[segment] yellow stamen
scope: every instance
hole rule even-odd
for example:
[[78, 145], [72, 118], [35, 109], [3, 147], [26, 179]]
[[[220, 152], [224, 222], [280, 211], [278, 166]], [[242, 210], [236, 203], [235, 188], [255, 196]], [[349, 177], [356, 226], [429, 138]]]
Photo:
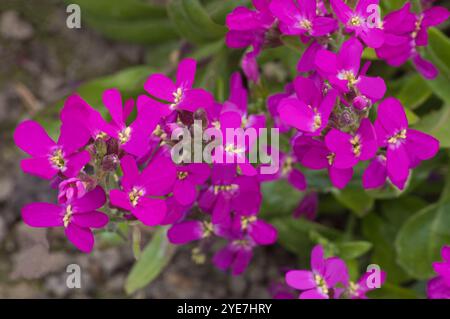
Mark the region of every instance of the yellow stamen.
[[338, 78], [342, 80], [347, 80], [349, 89], [351, 89], [358, 81], [358, 80], [353, 72], [354, 71], [348, 70], [344, 70], [346, 71], [342, 71], [338, 74]]
[[124, 144], [128, 142], [130, 140], [131, 134], [131, 129], [130, 127], [126, 127], [125, 129], [120, 132], [119, 133], [118, 135], [120, 144]]
[[144, 191], [142, 189], [134, 188], [133, 188], [131, 192], [127, 195], [129, 195], [129, 199], [133, 207], [135, 207], [138, 203], [140, 197], [144, 195]]
[[333, 163], [336, 155], [334, 154], [336, 153], [331, 153], [327, 155], [328, 164], [331, 166]]
[[323, 277], [318, 274], [314, 274], [314, 280], [318, 288], [324, 295], [328, 295], [329, 291], [326, 283]]
[[188, 172], [184, 171], [181, 171], [177, 173], [177, 176], [179, 180], [183, 180], [189, 175]]
[[213, 224], [211, 222], [205, 221], [203, 223], [203, 233], [202, 238], [206, 238], [211, 236], [213, 234], [214, 230]]
[[214, 194], [216, 195], [220, 192], [230, 192], [235, 190], [238, 189], [238, 185], [236, 184], [231, 184], [229, 185], [215, 185], [214, 188]]
[[61, 149], [58, 149], [54, 151], [50, 158], [50, 161], [52, 165], [61, 170], [61, 169], [65, 168], [65, 160]]
[[177, 90], [173, 92], [174, 101], [170, 106], [172, 109], [176, 107], [181, 101], [183, 96], [183, 92], [182, 88], [177, 88]]
[[318, 113], [317, 112], [314, 116], [313, 121], [313, 131], [315, 131], [321, 127], [322, 126], [322, 122], [321, 115]]
[[232, 153], [237, 154], [244, 153], [245, 149], [243, 148], [237, 148], [232, 144], [228, 144], [227, 146], [226, 144], [225, 151], [228, 153]]
[[359, 157], [361, 154], [362, 145], [360, 136], [359, 135], [355, 135], [351, 140], [350, 138], [350, 143], [352, 144], [353, 152], [355, 156]]
[[257, 218], [256, 216], [252, 216], [246, 217], [247, 216], [242, 216], [241, 219], [241, 226], [242, 230], [246, 230], [249, 226], [257, 220]]
[[403, 129], [401, 130], [389, 138], [388, 141], [389, 144], [396, 144], [406, 139], [406, 129]]
[[362, 22], [359, 16], [355, 16], [351, 18], [350, 23], [351, 26], [360, 26]]
[[63, 223], [65, 228], [67, 228], [72, 218], [73, 213], [71, 204], [70, 206], [69, 204], [66, 209], [66, 212], [63, 218]]
[[299, 21], [299, 25], [300, 27], [309, 31], [313, 30], [312, 29], [312, 22], [310, 20], [306, 19], [303, 19]]
[[282, 176], [285, 176], [292, 170], [293, 166], [293, 160], [291, 156], [287, 156], [283, 164], [282, 169], [282, 173], [281, 171]]

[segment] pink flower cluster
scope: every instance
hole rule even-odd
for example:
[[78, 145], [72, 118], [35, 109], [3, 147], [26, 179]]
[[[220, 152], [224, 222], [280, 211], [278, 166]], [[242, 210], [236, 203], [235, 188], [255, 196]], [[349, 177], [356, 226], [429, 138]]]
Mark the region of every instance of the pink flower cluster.
[[[69, 240], [82, 252], [90, 252], [95, 244], [92, 229], [103, 229], [109, 222], [138, 220], [147, 226], [168, 225], [168, 239], [174, 244], [196, 243], [192, 258], [200, 264], [213, 249], [213, 240], [222, 239], [226, 243], [213, 255], [213, 264], [237, 276], [245, 270], [251, 259], [254, 247], [273, 244], [277, 238], [277, 231], [273, 226], [258, 218], [262, 202], [261, 183], [286, 178], [297, 190], [307, 190], [307, 181], [298, 164], [311, 170], [328, 170], [332, 185], [343, 189], [352, 179], [355, 166], [362, 162], [369, 162], [362, 178], [364, 189], [383, 187], [387, 179], [400, 189], [404, 189], [411, 169], [438, 153], [439, 142], [433, 137], [409, 128], [404, 109], [398, 100], [392, 97], [385, 98], [386, 86], [382, 78], [367, 75], [371, 63], [360, 63], [365, 46], [375, 48], [380, 58], [393, 65], [399, 65], [411, 58], [424, 75], [430, 77], [436, 73], [418, 54], [417, 47], [426, 44], [426, 29], [448, 18], [448, 10], [434, 7], [418, 15], [410, 13], [408, 6], [387, 16], [381, 24], [369, 27], [367, 6], [379, 3], [375, 0], [360, 0], [355, 9], [350, 9], [342, 0], [331, 0], [334, 13], [329, 12], [321, 0], [253, 0], [255, 11], [240, 6], [227, 16], [227, 45], [234, 48], [253, 47], [244, 56], [242, 66], [248, 80], [259, 82], [257, 57], [264, 48], [281, 44], [280, 36], [297, 36], [307, 48], [299, 58], [297, 67], [299, 74], [283, 91], [267, 98], [267, 109], [257, 114], [249, 114], [249, 92], [240, 74], [235, 72], [230, 79], [230, 95], [225, 102], [217, 102], [209, 91], [194, 87], [196, 61], [188, 58], [179, 62], [175, 80], [163, 74], [152, 74], [143, 85], [145, 93], [134, 99], [125, 99], [117, 88], [104, 91], [102, 99], [105, 110], [96, 110], [77, 95], [69, 96], [60, 113], [61, 124], [60, 135], [55, 143], [36, 121], [27, 120], [19, 124], [14, 134], [15, 144], [31, 157], [21, 160], [23, 172], [51, 181], [51, 185], [59, 191], [56, 203], [30, 203], [22, 209], [23, 221], [32, 227], [63, 227]], [[171, 157], [171, 149], [178, 141], [171, 140], [172, 132], [179, 128], [193, 129], [194, 120], [201, 120], [203, 131], [212, 128], [222, 131], [228, 128], [266, 128], [267, 115], [278, 130], [291, 138], [291, 150], [275, 159], [280, 165], [279, 173], [264, 177], [254, 165], [247, 160], [253, 141], [249, 145], [225, 144], [217, 149], [225, 156], [236, 156], [245, 160], [238, 163], [200, 163], [176, 164]], [[313, 249], [312, 270], [288, 272], [287, 281], [290, 286], [303, 290], [302, 297], [325, 298], [342, 294], [363, 297], [367, 289], [361, 281], [351, 293], [344, 262], [337, 258], [324, 258], [322, 248]], [[317, 201], [317, 193], [309, 193], [295, 214], [314, 218]], [[373, 108], [378, 111], [373, 124], [368, 114]], [[332, 38], [339, 33], [342, 39]]]
[[441, 251], [443, 262], [434, 262], [432, 265], [434, 270], [438, 275], [429, 281], [427, 287], [427, 292], [428, 298], [433, 299], [450, 299], [450, 246], [443, 246]]
[[[292, 270], [287, 272], [285, 278], [287, 285], [295, 289], [302, 290], [299, 299], [338, 299], [342, 298], [359, 299], [367, 299], [366, 293], [376, 288], [371, 286], [371, 275], [376, 275], [378, 274], [368, 272], [362, 275], [360, 279], [356, 282], [350, 282], [347, 267], [344, 261], [337, 257], [333, 257], [325, 258], [323, 247], [318, 245], [313, 248], [311, 255], [311, 270]], [[380, 288], [387, 278], [385, 272], [381, 271], [379, 275], [380, 277]]]
[[[434, 157], [439, 148], [439, 142], [431, 136], [409, 128], [405, 112], [399, 101], [392, 97], [385, 98], [386, 84], [381, 77], [367, 76], [370, 62], [360, 65], [365, 46], [376, 49], [379, 58], [385, 60], [391, 65], [398, 66], [411, 58], [421, 73], [429, 79], [438, 75], [433, 66], [419, 55], [417, 47], [427, 45], [427, 28], [441, 23], [449, 17], [449, 11], [442, 7], [432, 7], [419, 14], [411, 14], [409, 2], [400, 10], [388, 14], [384, 20], [376, 16], [371, 20], [372, 6], [378, 6], [379, 0], [359, 0], [354, 10], [341, 0], [330, 0], [332, 12], [327, 11], [323, 1], [309, 0], [254, 0], [255, 10], [239, 7], [229, 14], [227, 21], [228, 28], [227, 43], [230, 47], [240, 47], [252, 46], [254, 50], [244, 56], [243, 69], [249, 79], [257, 82], [259, 78], [256, 57], [263, 48], [279, 45], [280, 41], [273, 41], [280, 36], [298, 36], [307, 47], [300, 58], [297, 67], [299, 74], [292, 83], [286, 85], [285, 92], [275, 94], [268, 98], [268, 109], [277, 127], [283, 132], [289, 132], [289, 128], [295, 128], [297, 133], [291, 140], [293, 155], [296, 162], [311, 170], [327, 169], [334, 187], [343, 188], [351, 181], [355, 166], [361, 162], [369, 162], [362, 178], [364, 189], [383, 187], [387, 179], [399, 189], [404, 189], [411, 170], [423, 161]], [[368, 117], [372, 108], [377, 108], [377, 118], [373, 124]], [[341, 31], [348, 38], [340, 44], [336, 45]]]
[[[238, 72], [233, 75], [230, 83], [231, 91], [229, 99], [223, 103], [217, 103], [209, 92], [193, 87], [196, 65], [194, 59], [184, 59], [179, 65], [175, 81], [162, 74], [152, 74], [143, 86], [147, 94], [140, 95], [135, 102], [132, 98], [124, 101], [118, 89], [105, 90], [102, 100], [109, 114], [105, 116], [89, 105], [77, 95], [70, 96], [66, 101], [60, 115], [61, 123], [61, 134], [57, 142], [53, 141], [38, 123], [27, 120], [18, 125], [14, 135], [16, 145], [32, 157], [20, 161], [24, 172], [49, 180], [59, 191], [57, 204], [45, 203], [34, 203], [26, 205], [21, 212], [25, 223], [34, 227], [63, 227], [69, 240], [83, 252], [90, 252], [94, 244], [93, 228], [103, 228], [111, 217], [116, 221], [138, 220], [147, 226], [169, 225], [168, 238], [173, 244], [182, 244], [201, 239], [199, 246], [193, 250], [194, 260], [201, 262], [210, 250], [213, 237], [226, 239], [227, 244], [216, 252], [212, 260], [219, 268], [225, 270], [229, 268], [233, 274], [242, 273], [252, 258], [252, 249], [259, 245], [268, 245], [276, 242], [277, 232], [273, 226], [257, 218], [262, 198], [257, 170], [249, 163], [201, 163], [175, 164], [171, 156], [171, 147], [177, 142], [170, 138], [174, 129], [182, 127], [191, 129], [194, 118], [205, 122], [204, 129], [213, 127], [217, 129], [249, 127], [265, 127], [265, 114], [247, 115], [247, 91]], [[237, 145], [227, 144], [217, 149], [227, 155], [234, 155]], [[244, 157], [248, 149], [238, 153]]]

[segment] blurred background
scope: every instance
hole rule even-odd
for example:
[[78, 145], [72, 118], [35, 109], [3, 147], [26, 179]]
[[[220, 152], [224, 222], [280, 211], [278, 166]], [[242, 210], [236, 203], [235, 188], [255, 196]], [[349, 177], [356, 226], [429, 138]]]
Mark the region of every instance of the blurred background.
[[[127, 279], [135, 260], [130, 242], [112, 232], [99, 234], [94, 252], [90, 256], [80, 253], [66, 241], [62, 230], [31, 229], [21, 222], [20, 209], [25, 203], [36, 201], [55, 201], [56, 195], [47, 182], [22, 174], [18, 164], [23, 155], [14, 145], [11, 134], [18, 122], [26, 118], [37, 118], [54, 136], [58, 127], [57, 117], [64, 98], [75, 90], [93, 106], [100, 106], [101, 91], [115, 86], [130, 98], [142, 92], [142, 85], [148, 75], [156, 71], [172, 74], [180, 58], [186, 56], [198, 58], [200, 65], [195, 84], [210, 89], [221, 102], [226, 97], [229, 74], [238, 69], [242, 51], [226, 49], [223, 39], [226, 32], [224, 25], [226, 15], [236, 6], [251, 2], [243, 0], [168, 1], [162, 0], [1, 0], [0, 6], [0, 298], [136, 297], [165, 298], [270, 298], [269, 288], [277, 283], [283, 271], [306, 262], [313, 241], [326, 240], [320, 235], [328, 230], [290, 217], [303, 195], [283, 185], [268, 186], [264, 191], [273, 195], [264, 203], [266, 218], [279, 214], [275, 223], [280, 232], [280, 245], [257, 249], [249, 268], [242, 276], [232, 277], [216, 269], [209, 263], [198, 265], [191, 260], [191, 247], [169, 248], [168, 259], [156, 264], [145, 277], [143, 288]], [[419, 169], [415, 177], [414, 188], [405, 196], [395, 193], [366, 194], [359, 186], [351, 185], [345, 193], [326, 192], [321, 198], [318, 217], [321, 223], [351, 231], [360, 225], [354, 237], [360, 240], [350, 245], [353, 259], [370, 251], [364, 263], [377, 262], [396, 278], [383, 297], [414, 298], [423, 296], [424, 279], [430, 277], [430, 272], [419, 278], [398, 265], [392, 243], [403, 222], [420, 209], [437, 200], [442, 189], [447, 168], [447, 152], [445, 148], [437, 158]], [[407, 108], [409, 120], [419, 128], [439, 138], [446, 148], [450, 146], [450, 119], [448, 73], [429, 86], [408, 64], [400, 70], [387, 67], [383, 62], [374, 61], [373, 72], [386, 78], [391, 93], [400, 98]], [[295, 75], [299, 51], [287, 38], [285, 47], [265, 51], [259, 59], [266, 84], [263, 91], [252, 92], [254, 109], [261, 109], [269, 93], [281, 91], [284, 84]], [[73, 263], [80, 265], [82, 272], [82, 289], [66, 288], [66, 266]], [[68, 3], [78, 3], [81, 7], [81, 29], [69, 29], [66, 24]], [[326, 176], [309, 176], [313, 187], [325, 189]], [[153, 230], [142, 227], [140, 241], [144, 250]], [[437, 54], [449, 66], [449, 46], [441, 46]], [[404, 0], [382, 1], [385, 9], [400, 8]], [[450, 1], [437, 1], [434, 3], [448, 6]], [[350, 222], [343, 226], [343, 216], [349, 217]], [[448, 21], [441, 29], [443, 35], [448, 29]], [[377, 244], [363, 244], [363, 239]], [[374, 59], [370, 52], [364, 58]]]
[[[99, 103], [102, 89], [115, 86], [124, 90], [128, 96], [141, 91], [144, 79], [152, 72], [152, 66], [157, 67], [162, 71], [170, 70], [176, 61], [179, 47], [181, 43], [173, 28], [169, 29], [163, 25], [145, 29], [146, 22], [155, 25], [155, 19], [142, 17], [139, 21], [133, 20], [129, 25], [140, 24], [134, 43], [119, 41], [127, 36], [132, 36], [133, 32], [125, 30], [119, 39], [111, 39], [86, 23], [87, 15], [82, 5], [81, 29], [69, 29], [66, 25], [66, 2], [54, 0], [1, 0], [0, 5], [0, 168], [0, 298], [95, 297], [125, 297], [124, 283], [134, 261], [130, 242], [96, 238], [99, 243], [90, 256], [79, 252], [66, 241], [64, 233], [58, 230], [32, 229], [21, 222], [20, 209], [25, 203], [36, 201], [55, 201], [56, 193], [48, 187], [48, 183], [22, 173], [18, 164], [23, 155], [13, 144], [12, 132], [19, 121], [48, 112], [55, 115], [62, 99], [79, 88], [82, 96], [94, 103]], [[132, 297], [171, 298], [254, 298], [269, 297], [267, 289], [270, 277], [276, 278], [283, 259], [293, 258], [287, 254], [272, 248], [258, 253], [249, 272], [244, 276], [233, 278], [209, 265], [197, 265], [192, 262], [189, 247], [176, 252], [166, 270], [148, 288], [134, 293]], [[66, 288], [66, 266], [72, 263], [80, 264], [82, 272], [82, 289], [71, 289]], [[83, 1], [107, 4], [113, 13], [114, 4], [134, 6], [146, 1]], [[165, 15], [164, 1], [149, 1], [161, 8], [156, 12], [167, 25], [171, 23]], [[146, 243], [149, 230], [142, 228], [142, 244]]]

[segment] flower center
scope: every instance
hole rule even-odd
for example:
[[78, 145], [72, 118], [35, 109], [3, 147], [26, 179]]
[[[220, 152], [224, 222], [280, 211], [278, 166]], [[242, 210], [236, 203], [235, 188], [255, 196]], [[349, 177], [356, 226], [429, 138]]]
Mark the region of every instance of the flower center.
[[402, 129], [388, 139], [388, 143], [393, 145], [397, 145], [401, 142], [406, 139], [406, 129]]
[[57, 149], [51, 154], [50, 159], [51, 164], [58, 169], [62, 170], [63, 169], [65, 168], [65, 161], [62, 150], [61, 149]]
[[351, 18], [350, 21], [350, 25], [353, 26], [360, 26], [362, 23], [361, 18], [359, 16], [355, 16]]
[[282, 176], [284, 176], [288, 174], [292, 169], [293, 164], [293, 160], [291, 156], [287, 156], [283, 164], [282, 169]]
[[134, 187], [130, 193], [127, 195], [129, 195], [129, 199], [133, 207], [135, 207], [138, 203], [140, 197], [144, 195], [144, 191], [141, 189], [137, 189], [139, 188]]
[[301, 19], [298, 24], [299, 24], [299, 27], [306, 30], [311, 31], [312, 29], [312, 22], [310, 20], [306, 19]]
[[171, 109], [175, 108], [181, 101], [183, 96], [183, 91], [181, 87], [180, 87], [175, 91], [173, 93], [174, 100], [173, 102], [170, 106]]
[[225, 150], [227, 153], [238, 154], [244, 153], [245, 149], [243, 148], [238, 148], [236, 147], [232, 144], [227, 144], [225, 148]]
[[314, 280], [317, 286], [321, 293], [327, 296], [329, 292], [328, 287], [323, 277], [318, 274], [314, 274]]
[[124, 144], [128, 142], [130, 140], [131, 134], [131, 127], [126, 127], [125, 129], [120, 132], [119, 133], [118, 135], [120, 144]]
[[336, 155], [334, 154], [336, 153], [331, 153], [327, 155], [328, 164], [331, 166], [333, 163]]
[[348, 87], [351, 88], [358, 82], [358, 80], [352, 70], [345, 70], [343, 71], [342, 71], [338, 74], [338, 78], [342, 80], [347, 80], [348, 82]]
[[185, 171], [181, 171], [177, 173], [177, 176], [179, 180], [184, 180], [189, 174], [189, 173]]
[[97, 133], [95, 137], [96, 141], [98, 139], [104, 139], [108, 136], [107, 135], [105, 132], [101, 131]]
[[66, 209], [65, 216], [64, 214], [63, 221], [64, 226], [66, 229], [71, 221], [73, 213], [71, 204], [70, 206], [69, 204]]
[[256, 222], [257, 218], [256, 216], [242, 216], [241, 219], [241, 228], [244, 232], [252, 223]]
[[314, 116], [313, 121], [313, 131], [315, 131], [321, 127], [322, 126], [322, 122], [321, 115], [318, 113], [317, 112]]
[[214, 188], [214, 194], [216, 194], [216, 195], [220, 192], [231, 192], [238, 189], [238, 185], [236, 184], [230, 184], [228, 185], [215, 185]]
[[207, 221], [204, 221], [202, 227], [203, 225], [203, 233], [202, 238], [206, 238], [212, 235], [214, 231], [214, 227], [212, 223]]
[[351, 140], [350, 138], [350, 142], [352, 146], [353, 152], [356, 157], [359, 157], [361, 154], [362, 145], [360, 136], [359, 135], [355, 135]]
[[359, 285], [356, 283], [350, 281], [349, 284], [349, 294], [352, 296], [356, 295], [359, 288]]

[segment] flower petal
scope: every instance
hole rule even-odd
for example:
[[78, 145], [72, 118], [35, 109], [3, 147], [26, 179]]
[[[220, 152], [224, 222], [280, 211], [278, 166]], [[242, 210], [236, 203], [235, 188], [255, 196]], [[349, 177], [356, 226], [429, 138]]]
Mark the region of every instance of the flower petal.
[[80, 227], [89, 228], [102, 228], [108, 223], [109, 219], [107, 215], [101, 212], [97, 211], [90, 211], [92, 212], [80, 213], [74, 213], [72, 217], [71, 222], [72, 224], [72, 222], [76, 224]]
[[167, 209], [165, 201], [161, 199], [156, 199], [144, 197], [140, 197], [138, 204], [132, 211], [132, 212], [144, 225], [151, 226], [159, 225], [163, 220], [166, 214]]
[[48, 156], [42, 157], [30, 158], [21, 160], [20, 164], [21, 168], [25, 173], [39, 177], [45, 179], [51, 179], [58, 173], [58, 169], [52, 166], [50, 162]]
[[77, 226], [76, 224], [70, 223], [65, 229], [65, 233], [67, 237], [77, 248], [83, 252], [88, 253], [92, 251], [94, 244], [95, 239], [92, 232], [89, 228], [85, 228]]
[[74, 213], [75, 211], [80, 213], [93, 211], [100, 208], [105, 204], [106, 200], [106, 195], [102, 187], [98, 186], [91, 191], [87, 193], [82, 197], [75, 200], [71, 203], [73, 208]]
[[56, 145], [54, 141], [49, 137], [41, 125], [34, 121], [30, 120], [27, 120], [20, 123], [17, 127], [14, 133], [14, 140], [16, 145], [25, 152], [32, 156], [38, 157], [48, 155], [51, 149]]
[[293, 288], [302, 290], [311, 289], [316, 287], [316, 284], [314, 280], [313, 274], [311, 271], [299, 270], [294, 270], [286, 273], [285, 279], [287, 284], [288, 285]]
[[159, 99], [169, 102], [174, 102], [174, 93], [177, 89], [175, 85], [171, 79], [166, 76], [162, 74], [152, 74], [147, 80], [144, 85], [144, 89], [151, 95]]
[[31, 203], [24, 206], [21, 211], [24, 222], [28, 225], [34, 227], [58, 227], [63, 226], [63, 208], [59, 205], [48, 203], [37, 202], [35, 203]]

